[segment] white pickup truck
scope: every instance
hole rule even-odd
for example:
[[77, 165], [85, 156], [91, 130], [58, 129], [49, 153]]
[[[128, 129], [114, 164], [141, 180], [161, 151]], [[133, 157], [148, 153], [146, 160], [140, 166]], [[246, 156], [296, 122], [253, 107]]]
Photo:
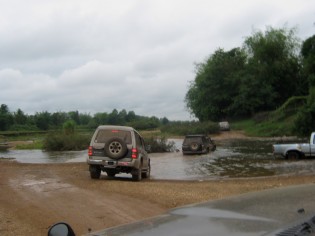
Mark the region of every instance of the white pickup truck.
[[273, 152], [275, 156], [280, 155], [287, 159], [298, 159], [302, 157], [315, 157], [315, 132], [313, 132], [310, 137], [310, 142], [308, 143], [294, 144], [274, 144], [273, 147]]

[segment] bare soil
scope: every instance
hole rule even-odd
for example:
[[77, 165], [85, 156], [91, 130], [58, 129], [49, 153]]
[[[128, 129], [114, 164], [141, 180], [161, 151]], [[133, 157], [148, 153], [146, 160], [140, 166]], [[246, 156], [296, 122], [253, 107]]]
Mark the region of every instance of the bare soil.
[[78, 235], [88, 233], [89, 229], [96, 231], [105, 228], [136, 221], [163, 213], [171, 208], [193, 203], [225, 198], [231, 196], [271, 188], [315, 182], [315, 175], [299, 176], [288, 176], [261, 178], [250, 178], [201, 181], [145, 180], [141, 182], [134, 182], [129, 178], [109, 178], [105, 175], [98, 180], [90, 179], [87, 163], [41, 164], [24, 164], [13, 161], [0, 159], [1, 176], [0, 181], [0, 235], [47, 235], [47, 231], [50, 225], [60, 221], [64, 221], [70, 224]]

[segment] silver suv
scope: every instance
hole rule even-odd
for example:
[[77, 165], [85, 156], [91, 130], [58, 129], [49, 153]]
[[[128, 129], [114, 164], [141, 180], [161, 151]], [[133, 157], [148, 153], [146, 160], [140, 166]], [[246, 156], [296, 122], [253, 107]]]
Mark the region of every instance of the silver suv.
[[131, 173], [133, 181], [139, 181], [143, 178], [149, 178], [151, 169], [150, 162], [145, 146], [143, 138], [136, 130], [131, 127], [102, 125], [97, 128], [92, 138], [88, 151], [88, 157], [87, 162], [89, 166], [90, 175], [92, 179], [99, 179], [102, 171], [106, 172], [109, 177], [113, 177], [119, 173]]

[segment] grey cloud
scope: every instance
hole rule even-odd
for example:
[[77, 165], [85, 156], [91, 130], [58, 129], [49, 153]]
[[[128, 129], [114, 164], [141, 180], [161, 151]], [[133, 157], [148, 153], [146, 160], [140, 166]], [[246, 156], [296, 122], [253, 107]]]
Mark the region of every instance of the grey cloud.
[[63, 111], [78, 110], [82, 112], [111, 112], [113, 108], [131, 110], [142, 115], [165, 117], [173, 119], [192, 119], [185, 109], [184, 98], [190, 81], [194, 80], [194, 62], [200, 62], [220, 47], [227, 50], [241, 45], [245, 36], [250, 36], [254, 27], [264, 31], [266, 25], [281, 27], [286, 21], [290, 27], [298, 24], [300, 36], [309, 37], [314, 33], [314, 1], [283, 0], [279, 1], [213, 1], [201, 0], [193, 1], [167, 0], [155, 1], [104, 0], [88, 1], [41, 1], [33, 0], [27, 1], [13, 0], [2, 4], [0, 12], [0, 102], [7, 104], [12, 111], [20, 107], [24, 112], [49, 111]]

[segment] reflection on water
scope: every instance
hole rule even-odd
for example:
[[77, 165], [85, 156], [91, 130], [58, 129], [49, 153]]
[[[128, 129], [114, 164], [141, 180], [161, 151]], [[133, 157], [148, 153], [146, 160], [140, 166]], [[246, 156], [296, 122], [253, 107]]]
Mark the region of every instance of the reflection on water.
[[[288, 161], [280, 158], [275, 159], [272, 153], [271, 145], [275, 142], [271, 141], [252, 140], [233, 140], [217, 142], [217, 151], [204, 155], [184, 155], [180, 152], [168, 153], [158, 153], [150, 154], [152, 170], [152, 178], [157, 179], [176, 179], [180, 180], [195, 179], [231, 178], [238, 177], [253, 177], [279, 175], [296, 175], [312, 173], [315, 171], [315, 160], [307, 159], [296, 161]], [[0, 158], [13, 158], [20, 162], [29, 163], [51, 163], [74, 162], [85, 162], [87, 157], [87, 150], [82, 151], [54, 152], [44, 152], [40, 150], [10, 150], [5, 152], [0, 152]], [[174, 139], [177, 148], [181, 150], [182, 139]]]
[[51, 152], [47, 152], [40, 150], [7, 150], [9, 151], [0, 152], [0, 158], [10, 158], [14, 159], [19, 162], [26, 163], [60, 163], [67, 162], [75, 160], [81, 161], [86, 160], [87, 154], [87, 150], [81, 151], [77, 151]]

